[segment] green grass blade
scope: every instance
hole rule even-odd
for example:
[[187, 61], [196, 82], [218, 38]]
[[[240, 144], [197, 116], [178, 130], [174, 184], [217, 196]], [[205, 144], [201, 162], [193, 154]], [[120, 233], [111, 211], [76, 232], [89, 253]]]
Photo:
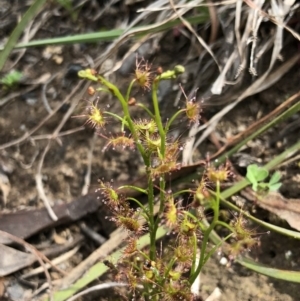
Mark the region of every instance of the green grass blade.
[[35, 0], [34, 2], [26, 12], [19, 23], [15, 28], [9, 38], [6, 44], [0, 54], [0, 69], [1, 71], [9, 55], [15, 46], [18, 40], [24, 29], [27, 25], [34, 17], [39, 11], [41, 7], [45, 4], [46, 0]]
[[223, 162], [232, 155], [236, 153], [239, 149], [245, 145], [250, 141], [267, 131], [269, 129], [282, 122], [290, 117], [300, 111], [300, 102], [297, 102], [281, 114], [276, 117], [266, 124], [264, 125], [255, 132], [242, 141], [236, 145], [230, 150], [223, 155], [218, 159], [219, 162]]
[[274, 278], [287, 281], [292, 282], [300, 283], [300, 271], [296, 271], [282, 270], [265, 266], [254, 261], [248, 258], [240, 258], [235, 261], [247, 268], [261, 274]]
[[[84, 43], [88, 43], [106, 41], [110, 41], [121, 36], [125, 31], [127, 35], [133, 33], [137, 36], [142, 36], [151, 33], [161, 32], [162, 31], [167, 30], [177, 25], [181, 24], [181, 21], [177, 19], [161, 25], [155, 28], [151, 25], [152, 26], [145, 26], [135, 27], [130, 30], [127, 33], [125, 29], [118, 29], [103, 31], [92, 33], [73, 35], [75, 36], [62, 37], [46, 39], [38, 40], [31, 41], [27, 43], [22, 43], [18, 44], [15, 48], [23, 48], [39, 46], [52, 45], [63, 44]], [[206, 12], [200, 15], [191, 17], [186, 19], [192, 24], [199, 24], [207, 22], [209, 20], [209, 16]]]
[[[79, 280], [69, 287], [58, 292], [54, 292], [53, 297], [53, 301], [63, 301], [69, 298], [77, 292], [85, 287], [93, 281], [97, 279], [110, 269], [100, 261], [98, 263], [91, 267]], [[150, 243], [150, 239], [148, 233], [139, 239], [137, 244], [139, 249], [146, 247]], [[115, 252], [109, 256], [109, 260], [115, 265], [122, 255], [122, 249]], [[169, 230], [164, 227], [158, 227], [157, 234], [156, 238], [159, 239], [166, 235]], [[45, 300], [49, 300], [48, 296]]]

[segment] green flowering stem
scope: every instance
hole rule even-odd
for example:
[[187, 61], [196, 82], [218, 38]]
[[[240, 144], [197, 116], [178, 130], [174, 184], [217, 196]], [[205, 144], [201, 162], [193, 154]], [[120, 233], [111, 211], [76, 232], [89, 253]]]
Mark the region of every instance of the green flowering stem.
[[127, 90], [126, 97], [127, 98], [125, 98], [128, 103], [130, 96], [130, 95], [133, 85], [134, 84], [136, 80], [134, 78], [130, 83], [130, 84]]
[[159, 108], [157, 95], [158, 87], [159, 82], [162, 80], [174, 79], [175, 78], [180, 74], [184, 73], [185, 70], [183, 66], [177, 65], [179, 66], [175, 66], [173, 70], [169, 70], [156, 77], [153, 82], [152, 89], [152, 98], [155, 116], [156, 123], [158, 128], [161, 139], [161, 147], [160, 151], [163, 158], [165, 157], [166, 132], [167, 132], [164, 128], [162, 122]]
[[[145, 151], [143, 147], [139, 141], [137, 133], [132, 120], [128, 109], [128, 105], [127, 101], [126, 101], [118, 88], [113, 84], [108, 81], [100, 75], [95, 73], [94, 71], [90, 69], [85, 69], [87, 70], [82, 70], [78, 72], [78, 76], [82, 78], [88, 79], [92, 81], [95, 81], [100, 83], [107, 87], [108, 90], [116, 97], [117, 97], [121, 104], [123, 110], [124, 116], [122, 120], [122, 124], [126, 124], [128, 127], [133, 137], [139, 151], [143, 159], [146, 166], [150, 166], [150, 158], [147, 156]], [[129, 94], [130, 92], [131, 88], [130, 90], [129, 88]], [[116, 115], [112, 116], [116, 117]], [[133, 84], [132, 82], [131, 85]]]
[[181, 190], [172, 194], [174, 198], [175, 197], [176, 197], [185, 193], [189, 193], [189, 194], [193, 193], [193, 191], [189, 189], [183, 189], [185, 190]]
[[188, 211], [184, 211], [184, 215], [185, 214], [188, 216], [197, 223], [198, 223], [199, 227], [201, 228], [202, 232], [205, 232], [207, 228], [199, 219], [199, 218], [195, 216], [195, 215]]
[[111, 116], [118, 120], [123, 124], [124, 124], [128, 127], [129, 127], [128, 124], [125, 119], [114, 113], [108, 111], [104, 111], [104, 114]]
[[182, 109], [178, 111], [170, 118], [165, 127], [165, 132], [167, 133], [171, 125], [174, 121], [180, 114], [185, 112], [186, 111]]
[[168, 275], [175, 263], [176, 263], [177, 259], [178, 258], [174, 257], [171, 259], [170, 260], [167, 266], [167, 267], [164, 272], [164, 280], [162, 284], [162, 286], [168, 277]]
[[153, 182], [150, 169], [147, 169], [148, 187], [148, 199], [149, 219], [149, 225], [150, 245], [150, 259], [154, 261], [156, 257], [156, 235], [154, 217], [154, 191]]
[[185, 68], [184, 67], [180, 65], [176, 65], [173, 70], [169, 70], [164, 72], [155, 78], [159, 81], [162, 80], [164, 80], [175, 79], [177, 76], [185, 72]]
[[232, 227], [228, 224], [224, 222], [220, 221], [218, 221], [216, 225], [219, 225], [223, 227], [228, 229], [229, 231], [234, 232], [234, 228]]
[[160, 111], [158, 103], [157, 93], [158, 89], [159, 77], [157, 77], [154, 81], [152, 87], [152, 98], [154, 110], [155, 119], [161, 139], [161, 145], [160, 152], [163, 158], [164, 158], [165, 154], [165, 145], [166, 135], [162, 122], [160, 114]]
[[165, 206], [165, 176], [163, 175], [162, 174], [159, 180], [160, 182], [160, 202], [159, 211], [156, 218], [154, 226], [155, 237], [156, 236], [156, 232], [159, 226], [159, 221], [160, 223], [161, 219], [160, 217], [164, 210]]
[[87, 69], [85, 70], [81, 70], [78, 72], [78, 76], [81, 78], [90, 80], [96, 82], [98, 82], [98, 80], [97, 76], [93, 74], [91, 69]]
[[231, 237], [233, 236], [233, 233], [231, 233], [228, 235], [216, 244], [206, 255], [204, 259], [203, 265], [205, 265], [208, 260], [215, 252], [219, 247]]
[[148, 194], [147, 190], [141, 188], [136, 186], [128, 185], [125, 185], [118, 187], [118, 190], [125, 189], [130, 189], [135, 190], [143, 194]]
[[119, 89], [114, 85], [99, 75], [97, 75], [98, 77], [98, 81], [102, 84], [106, 86], [113, 95], [117, 97], [121, 104], [123, 111], [124, 115], [124, 119], [128, 122], [128, 127], [134, 139], [138, 149], [143, 159], [146, 166], [150, 166], [150, 161], [148, 156], [147, 156], [145, 151], [143, 147], [139, 141], [137, 133], [133, 122], [130, 115], [127, 102], [124, 98]]
[[139, 248], [138, 253], [143, 256], [146, 260], [150, 260], [149, 256], [140, 249]]
[[111, 92], [107, 89], [102, 87], [100, 87], [95, 90], [98, 92], [104, 92], [109, 93]]
[[136, 106], [138, 106], [145, 110], [151, 118], [155, 120], [155, 116], [154, 115], [146, 106], [141, 103], [137, 103]]
[[148, 220], [150, 218], [149, 213], [146, 207], [139, 202], [136, 198], [131, 197], [127, 197], [126, 200], [129, 200], [135, 202], [142, 210], [145, 215], [144, 217], [147, 217]]
[[213, 231], [219, 220], [219, 215], [220, 195], [220, 183], [218, 180], [216, 183], [216, 193], [215, 197], [212, 201], [212, 203], [211, 207], [214, 213], [213, 218], [213, 220], [209, 227], [205, 230], [201, 248], [200, 258], [198, 266], [195, 272], [190, 275], [189, 282], [192, 284], [195, 280], [201, 271], [204, 265], [207, 260], [206, 255], [206, 250], [210, 234]]

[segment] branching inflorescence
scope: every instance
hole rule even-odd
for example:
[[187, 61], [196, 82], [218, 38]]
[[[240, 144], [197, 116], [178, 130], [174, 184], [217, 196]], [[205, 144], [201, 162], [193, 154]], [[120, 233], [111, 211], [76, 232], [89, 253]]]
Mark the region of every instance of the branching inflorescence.
[[[177, 140], [170, 141], [167, 137], [170, 127], [176, 118], [182, 115], [191, 123], [199, 123], [201, 108], [193, 99], [189, 100], [186, 96], [185, 107], [179, 110], [164, 124], [162, 120], [157, 97], [158, 85], [160, 81], [173, 79], [185, 71], [182, 66], [177, 66], [172, 70], [164, 71], [160, 68], [156, 75], [151, 70], [151, 66], [143, 60], [139, 60], [136, 65], [134, 76], [125, 94], [121, 93], [117, 86], [108, 81], [94, 70], [88, 69], [79, 72], [79, 76], [99, 84], [100, 88], [89, 88], [88, 92], [91, 96], [100, 91], [104, 91], [113, 95], [120, 103], [123, 112], [122, 116], [100, 109], [98, 100], [88, 103], [86, 117], [87, 123], [95, 129], [107, 141], [104, 151], [110, 148], [136, 148], [142, 157], [145, 165], [145, 172], [147, 179], [148, 187], [131, 187], [148, 197], [145, 205], [140, 199], [127, 196], [122, 192], [122, 187], [114, 188], [109, 182], [99, 181], [99, 190], [103, 202], [109, 207], [111, 214], [110, 219], [129, 233], [129, 238], [125, 247], [116, 278], [122, 281], [127, 281], [133, 295], [138, 294], [146, 300], [197, 300], [197, 296], [191, 292], [191, 286], [198, 276], [205, 263], [212, 254], [214, 249], [208, 251], [208, 242], [209, 236], [216, 226], [224, 226], [232, 233], [227, 236], [234, 239], [234, 256], [247, 247], [252, 247], [255, 240], [253, 232], [246, 229], [243, 222], [238, 219], [233, 224], [225, 224], [219, 220], [220, 194], [221, 183], [228, 180], [232, 175], [228, 164], [217, 168], [209, 165], [205, 166], [203, 174], [194, 190], [176, 191], [166, 191], [167, 175], [180, 168], [179, 157], [183, 145]], [[138, 103], [131, 95], [132, 88], [135, 84], [145, 90], [152, 90], [153, 111]], [[167, 228], [175, 237], [160, 255], [157, 249], [157, 230], [162, 225]], [[113, 134], [109, 136], [103, 133], [103, 129], [109, 124], [107, 116], [120, 122], [120, 134]], [[149, 117], [141, 119], [133, 119], [129, 107], [138, 105], [145, 111]], [[149, 249], [140, 251], [137, 240], [145, 233], [149, 234], [150, 240]], [[204, 225], [203, 220], [203, 206], [209, 207], [214, 213], [209, 227]], [[197, 203], [197, 206], [183, 206], [180, 200], [187, 192], [194, 197], [193, 203]], [[131, 202], [138, 204], [138, 209], [133, 209]], [[158, 196], [155, 195], [158, 190]]]

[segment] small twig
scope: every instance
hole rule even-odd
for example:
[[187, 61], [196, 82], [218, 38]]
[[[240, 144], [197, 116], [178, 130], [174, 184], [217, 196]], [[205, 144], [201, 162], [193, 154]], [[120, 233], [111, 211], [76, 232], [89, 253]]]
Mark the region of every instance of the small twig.
[[28, 88], [21, 91], [16, 92], [14, 93], [10, 93], [5, 97], [1, 98], [0, 103], [0, 107], [4, 105], [11, 100], [21, 95], [22, 93], [22, 95], [27, 93], [37, 88], [39, 86], [37, 85], [32, 85], [28, 87]]
[[103, 2], [105, 3], [103, 8], [99, 9], [99, 10], [95, 17], [94, 15], [93, 22], [94, 22], [98, 20], [111, 6], [120, 1], [121, 0], [111, 0], [108, 2]]
[[60, 73], [61, 72], [57, 72], [57, 73], [53, 75], [44, 83], [42, 87], [42, 91], [41, 95], [42, 97], [42, 101], [44, 105], [45, 108], [50, 115], [51, 113], [52, 115], [53, 111], [50, 106], [46, 95], [46, 90], [48, 86], [48, 84], [54, 80]]
[[250, 56], [250, 64], [249, 71], [251, 75], [256, 76], [258, 75], [257, 72], [255, 64], [255, 54], [257, 46], [258, 35], [258, 31], [262, 21], [263, 21], [263, 17], [257, 15], [257, 11], [255, 11], [253, 21], [252, 33], [251, 42], [252, 42]]
[[196, 32], [188, 21], [185, 20], [179, 12], [175, 8], [173, 0], [169, 0], [170, 4], [178, 18], [179, 18], [189, 31], [194, 34], [198, 41], [205, 50], [210, 54], [212, 58], [215, 62], [220, 72], [222, 71], [221, 68], [220, 64], [218, 62], [216, 57], [209, 46], [207, 44]]
[[40, 199], [42, 199], [43, 202], [48, 212], [48, 213], [52, 220], [56, 221], [59, 219], [58, 218], [53, 210], [45, 193], [43, 186], [42, 180], [42, 176], [41, 172], [44, 160], [47, 153], [50, 148], [50, 144], [51, 142], [50, 140], [45, 148], [39, 163], [37, 172], [35, 176], [36, 186]]
[[22, 159], [21, 161], [19, 158], [20, 165], [21, 165], [23, 169], [28, 169], [32, 168], [32, 166], [40, 152], [39, 149], [34, 141], [30, 139], [31, 140], [29, 140], [32, 145], [34, 148], [35, 149], [34, 153], [29, 161], [31, 162], [27, 163], [24, 163]]
[[[213, 6], [222, 6], [236, 3], [236, 0], [226, 0], [224, 1], [204, 3], [196, 3], [192, 2], [188, 4], [176, 5], [174, 5], [174, 8], [178, 9], [181, 8], [188, 8], [193, 9], [197, 7], [208, 6], [206, 7]], [[137, 12], [147, 12], [145, 11], [153, 12], [167, 10], [174, 9], [169, 6], [163, 6], [165, 7], [144, 8], [138, 9]]]
[[268, 19], [279, 27], [283, 27], [284, 28], [289, 32], [297, 39], [300, 41], [300, 35], [295, 31], [288, 26], [284, 24], [282, 20], [277, 20], [276, 17], [274, 17], [260, 9], [254, 1], [248, 0], [243, 0], [250, 8], [254, 9], [258, 9], [260, 14], [264, 17]]
[[[80, 131], [85, 130], [86, 129], [82, 126], [69, 130], [61, 132], [57, 135], [57, 137], [61, 137], [66, 136], [71, 134], [76, 133]], [[47, 139], [51, 139], [52, 135], [53, 134], [41, 134], [43, 135], [39, 135], [31, 136], [30, 139], [34, 141], [39, 140]]]
[[[42, 176], [41, 172], [44, 160], [47, 153], [50, 148], [51, 140], [55, 139], [57, 138], [60, 131], [69, 118], [73, 112], [79, 101], [80, 97], [76, 97], [73, 101], [70, 107], [66, 113], [65, 114], [62, 120], [56, 128], [49, 139], [48, 143], [43, 153], [40, 161], [38, 166], [38, 170], [36, 176], [36, 184], [40, 198], [42, 199], [49, 214], [51, 218], [55, 221], [58, 219], [51, 207], [49, 203], [43, 188], [42, 177]], [[83, 93], [84, 93], [88, 87], [89, 83], [85, 84], [82, 94]], [[53, 114], [49, 114], [49, 116], [51, 115]]]
[[98, 137], [98, 136], [95, 131], [91, 140], [89, 149], [87, 157], [87, 170], [86, 174], [84, 178], [84, 184], [82, 190], [81, 195], [84, 195], [88, 193], [88, 187], [90, 186], [91, 178], [92, 163], [94, 147], [95, 147], [95, 142]]
[[[130, 37], [135, 34], [137, 34], [146, 30], [149, 30], [154, 29], [175, 19], [177, 19], [177, 15], [175, 14], [174, 14], [168, 18], [166, 18], [161, 22], [158, 24], [153, 24], [143, 27], [143, 29], [132, 29], [133, 27], [143, 20], [148, 16], [149, 12], [146, 11], [142, 13], [136, 18], [127, 26], [126, 30], [119, 38], [115, 39], [113, 43], [96, 59], [96, 64], [97, 66], [101, 66], [105, 60], [112, 55], [117, 52], [118, 49], [120, 45]], [[163, 4], [168, 1], [156, 1], [148, 6], [149, 9], [156, 7]], [[184, 12], [185, 12], [189, 9], [185, 9]]]
[[89, 65], [89, 67], [94, 69], [95, 68], [95, 64], [93, 59], [90, 55], [86, 54], [82, 55], [84, 56]]
[[[51, 17], [52, 14], [53, 13], [48, 11], [42, 15], [39, 21], [33, 28], [33, 24], [34, 22], [33, 20], [29, 23], [27, 27], [24, 31], [23, 38], [21, 41], [22, 43], [26, 43], [30, 41], [35, 35], [42, 25]], [[28, 48], [25, 48], [21, 50], [19, 55], [18, 56], [9, 68], [11, 69], [18, 63], [25, 53], [27, 49]]]
[[[121, 60], [117, 61], [112, 69], [108, 71], [104, 70], [105, 74], [105, 76], [109, 76], [110, 75], [116, 71], [121, 68], [121, 67], [127, 59], [143, 45], [143, 43], [148, 42], [151, 38], [152, 34], [147, 34], [147, 35], [140, 39], [130, 47], [130, 48], [122, 58]], [[141, 56], [144, 57], [144, 55]]]
[[[27, 139], [35, 132], [45, 123], [59, 111], [63, 105], [69, 101], [78, 91], [81, 87], [84, 81], [80, 81], [77, 85], [72, 91], [65, 99], [65, 100], [58, 105], [53, 111], [53, 113], [43, 118], [41, 122], [35, 127], [34, 128], [27, 132], [21, 137], [7, 143], [0, 145], [0, 150], [19, 144], [23, 142]], [[84, 92], [85, 92], [89, 84], [90, 83], [86, 84], [85, 84], [84, 88], [82, 88]]]
[[93, 230], [89, 227], [83, 222], [82, 221], [79, 225], [82, 232], [95, 241], [98, 245], [102, 245], [103, 243], [107, 241], [107, 239]]
[[[52, 260], [51, 261], [53, 265], [57, 265], [65, 261], [71, 257], [75, 254], [76, 254], [80, 247], [81, 246], [77, 246], [71, 250]], [[22, 279], [25, 279], [41, 273], [42, 273], [44, 269], [43, 268], [45, 267], [38, 267], [23, 275], [22, 274]], [[47, 269], [51, 268], [51, 266], [48, 262], [45, 266], [46, 270]]]
[[65, 275], [66, 275], [66, 273], [58, 268], [53, 264], [51, 262], [47, 257], [40, 252], [33, 246], [26, 242], [22, 239], [15, 236], [7, 232], [0, 230], [0, 234], [5, 237], [21, 245], [28, 251], [32, 253], [37, 259], [43, 268], [45, 273], [50, 291], [50, 298], [52, 301], [52, 281], [49, 273], [43, 260], [47, 262], [54, 268], [59, 272]]
[[269, 121], [277, 116], [281, 113], [288, 107], [298, 100], [299, 100], [300, 96], [300, 90], [299, 92], [290, 97], [275, 109], [271, 112], [253, 124], [248, 127], [247, 130], [244, 131], [231, 138], [224, 146], [219, 149], [216, 153], [211, 156], [211, 159], [217, 158], [218, 156], [231, 146], [235, 145], [246, 137], [250, 135], [258, 129], [264, 124], [268, 123]]
[[208, 8], [210, 16], [211, 22], [211, 29], [210, 36], [208, 44], [210, 45], [214, 43], [216, 41], [219, 27], [219, 20], [218, 20], [216, 7], [214, 5], [210, 5], [213, 4], [212, 1], [213, 0], [208, 0]]

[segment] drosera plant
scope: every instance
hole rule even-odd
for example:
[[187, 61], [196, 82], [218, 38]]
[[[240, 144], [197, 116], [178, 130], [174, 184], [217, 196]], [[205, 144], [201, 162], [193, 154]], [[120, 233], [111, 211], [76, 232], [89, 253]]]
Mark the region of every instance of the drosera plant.
[[[108, 110], [102, 110], [97, 102], [88, 102], [86, 117], [87, 121], [107, 142], [104, 151], [110, 148], [136, 148], [143, 159], [147, 181], [147, 187], [140, 187], [129, 185], [118, 187], [112, 186], [110, 181], [99, 180], [99, 189], [103, 202], [109, 207], [112, 221], [129, 232], [129, 238], [121, 259], [116, 277], [120, 281], [128, 283], [132, 296], [140, 296], [145, 300], [197, 300], [201, 297], [190, 288], [197, 280], [204, 265], [220, 244], [210, 247], [208, 242], [210, 235], [215, 228], [221, 226], [231, 231], [223, 241], [231, 237], [240, 242], [235, 249], [235, 254], [245, 251], [245, 246], [252, 246], [257, 240], [254, 232], [247, 229], [244, 222], [227, 224], [219, 220], [221, 188], [222, 184], [233, 176], [229, 163], [216, 167], [208, 163], [204, 165], [203, 175], [193, 189], [174, 191], [166, 187], [170, 174], [181, 168], [179, 161], [182, 144], [177, 140], [168, 139], [170, 128], [174, 121], [182, 115], [187, 119], [187, 123], [199, 123], [201, 109], [198, 104], [186, 97], [185, 107], [181, 108], [165, 122], [162, 121], [157, 95], [159, 83], [164, 80], [169, 80], [175, 78], [184, 71], [184, 66], [175, 66], [173, 70], [157, 73], [151, 72], [151, 66], [143, 60], [138, 60], [134, 76], [129, 84], [127, 91], [123, 94], [118, 87], [92, 69], [83, 70], [78, 73], [80, 77], [99, 84], [100, 88], [89, 88], [88, 92], [91, 96], [98, 92], [105, 92], [110, 94], [119, 101], [122, 108], [122, 115], [118, 115]], [[152, 96], [152, 109], [132, 99], [131, 92], [135, 84], [146, 90], [151, 90]], [[175, 238], [161, 251], [157, 244], [157, 236], [158, 230], [161, 225], [168, 228], [168, 232], [174, 234]], [[120, 123], [120, 134], [106, 135], [105, 128], [112, 117]], [[147, 113], [148, 117], [143, 119], [133, 119], [130, 108], [137, 105]], [[213, 215], [210, 225], [206, 226], [202, 221], [204, 204], [211, 209]], [[149, 236], [149, 247], [145, 250], [139, 250], [138, 241], [146, 232]], [[146, 196], [147, 202], [142, 204], [141, 198], [129, 196], [123, 191], [129, 188]], [[194, 197], [193, 206], [183, 206], [181, 200], [186, 192]], [[135, 202], [138, 208], [134, 209], [129, 203]]]

